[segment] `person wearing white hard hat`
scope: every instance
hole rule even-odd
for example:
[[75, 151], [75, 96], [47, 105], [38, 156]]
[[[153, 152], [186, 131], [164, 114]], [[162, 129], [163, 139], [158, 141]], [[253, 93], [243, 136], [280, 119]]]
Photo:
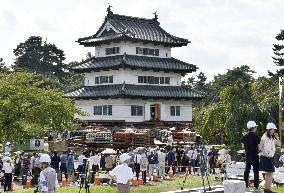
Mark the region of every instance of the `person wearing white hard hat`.
[[7, 191], [12, 191], [12, 172], [14, 168], [14, 164], [12, 162], [11, 158], [7, 157], [4, 163], [3, 162], [3, 166], [2, 170], [4, 171], [4, 192]]
[[47, 154], [42, 154], [40, 157], [39, 161], [40, 161], [42, 167], [42, 171], [40, 173], [39, 188], [39, 192], [42, 193], [55, 193], [56, 189], [58, 186], [57, 174], [55, 170], [56, 169], [54, 169], [50, 167], [51, 159], [49, 155]]
[[259, 151], [258, 146], [260, 142], [260, 137], [256, 134], [257, 124], [254, 122], [256, 121], [248, 121], [247, 124], [248, 133], [244, 136], [242, 142], [244, 145], [245, 150], [246, 162], [245, 160], [246, 165], [244, 173], [244, 180], [246, 184], [246, 187], [249, 188], [249, 175], [251, 168], [251, 166], [253, 166], [254, 178], [254, 187], [256, 191], [259, 189], [259, 154], [258, 156]]
[[266, 131], [262, 137], [259, 146], [260, 151], [261, 149], [260, 164], [260, 171], [262, 171], [266, 172], [265, 177], [265, 186], [264, 193], [274, 193], [271, 189], [272, 182], [273, 176], [273, 172], [275, 172], [275, 168], [273, 162], [273, 158], [275, 154], [276, 150], [276, 145], [280, 146], [280, 142], [278, 134], [274, 131], [278, 129], [277, 128], [274, 123], [268, 123], [266, 127]]
[[4, 151], [5, 153], [9, 153], [9, 155], [12, 150], [12, 146], [10, 142], [6, 142]]
[[122, 163], [117, 166], [111, 171], [109, 173], [117, 183], [117, 187], [118, 193], [130, 193], [130, 184], [129, 182], [133, 179], [134, 175], [133, 176], [132, 170], [128, 165], [131, 157], [127, 154], [129, 153], [122, 153], [124, 154], [120, 155], [120, 162]]

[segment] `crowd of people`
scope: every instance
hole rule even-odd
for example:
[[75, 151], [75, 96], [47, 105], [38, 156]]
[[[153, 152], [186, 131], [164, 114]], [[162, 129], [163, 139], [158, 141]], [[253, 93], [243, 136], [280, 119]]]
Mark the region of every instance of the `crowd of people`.
[[[144, 184], [151, 180], [151, 176], [155, 175], [162, 179], [167, 177], [167, 176], [170, 171], [174, 174], [180, 172], [186, 172], [189, 174], [195, 174], [200, 164], [201, 154], [203, 155], [210, 167], [210, 172], [214, 175], [219, 153], [213, 148], [208, 151], [206, 149], [202, 152], [196, 145], [188, 145], [186, 146], [179, 146], [174, 148], [170, 147], [162, 148], [142, 148], [123, 150], [117, 150], [115, 154], [103, 154], [97, 151], [84, 151], [77, 155], [72, 150], [64, 151], [59, 153], [55, 151], [50, 154], [50, 167], [54, 169], [60, 181], [64, 178], [68, 180], [69, 183], [75, 182], [80, 179], [78, 174], [84, 173], [87, 171], [91, 178], [90, 182], [94, 184], [95, 175], [102, 171], [109, 172], [119, 165], [120, 161], [119, 156], [126, 152], [129, 156], [129, 166], [135, 178], [139, 178], [142, 177]], [[43, 168], [40, 159], [43, 154], [35, 152], [31, 154], [22, 151], [18, 151], [13, 154], [10, 148], [1, 156], [0, 163], [0, 171], [3, 171], [3, 183], [5, 191], [12, 189], [12, 181], [21, 182], [24, 188], [28, 180], [31, 180], [32, 185], [37, 186], [40, 178], [40, 174]], [[89, 168], [86, 169], [87, 163], [88, 163]], [[77, 164], [75, 164], [75, 159], [76, 157]]]
[[[70, 183], [80, 182], [80, 176], [85, 175], [90, 175], [90, 183], [94, 183], [96, 178], [101, 173], [106, 173], [111, 176], [107, 181], [108, 184], [115, 180], [117, 184], [119, 192], [129, 192], [129, 181], [135, 179], [142, 179], [144, 184], [153, 179], [151, 177], [156, 176], [161, 179], [166, 178], [169, 174], [184, 173], [190, 175], [201, 174], [200, 165], [205, 164], [209, 174], [216, 174], [216, 168], [220, 168], [219, 173], [226, 172], [223, 166], [232, 161], [228, 151], [224, 149], [218, 151], [212, 147], [207, 149], [204, 146], [197, 143], [191, 145], [179, 146], [173, 147], [171, 137], [165, 148], [157, 147], [153, 148], [130, 148], [126, 150], [114, 150], [110, 153], [96, 150], [88, 151], [83, 151], [78, 154], [71, 150], [60, 152], [55, 151], [49, 154], [43, 154], [35, 152], [31, 154], [23, 151], [19, 151], [13, 152], [11, 143], [7, 142], [5, 146], [4, 153], [0, 155], [1, 186], [3, 184], [5, 192], [13, 189], [12, 184], [13, 181], [20, 183], [25, 187], [28, 180], [33, 185], [39, 187], [40, 190], [46, 190], [53, 193], [58, 185], [58, 181], [66, 180]], [[243, 140], [245, 152], [245, 162], [244, 181], [249, 188], [249, 173], [253, 165], [255, 191], [259, 191], [259, 171], [265, 171], [265, 193], [273, 193], [271, 188], [273, 176], [275, 169], [273, 160], [276, 150], [276, 145], [280, 145], [279, 137], [277, 133], [275, 124], [271, 123], [267, 124], [265, 132], [261, 138], [257, 134], [257, 124], [253, 121], [249, 121], [247, 124], [248, 131]], [[284, 160], [284, 155], [280, 159]], [[50, 182], [46, 185], [47, 180]]]

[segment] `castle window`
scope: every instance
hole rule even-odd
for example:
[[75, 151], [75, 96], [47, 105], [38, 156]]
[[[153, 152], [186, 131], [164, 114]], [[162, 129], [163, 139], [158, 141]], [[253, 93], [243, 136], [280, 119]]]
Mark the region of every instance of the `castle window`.
[[113, 76], [97, 76], [99, 77], [95, 77], [95, 84], [100, 84], [109, 83], [113, 83]]
[[138, 76], [138, 83], [153, 84], [170, 84], [170, 77], [162, 77], [146, 76]]
[[165, 77], [165, 84], [170, 84], [170, 77]]
[[173, 116], [180, 116], [180, 106], [170, 106], [170, 115]]
[[119, 54], [119, 47], [113, 47], [111, 48], [107, 48], [105, 49], [106, 53], [106, 55]]
[[102, 106], [94, 106], [94, 115], [112, 115], [112, 105], [104, 105]]
[[159, 56], [159, 49], [144, 48], [136, 47], [136, 54], [147, 55], [155, 56]]
[[131, 116], [143, 116], [143, 106], [141, 106], [131, 105]]

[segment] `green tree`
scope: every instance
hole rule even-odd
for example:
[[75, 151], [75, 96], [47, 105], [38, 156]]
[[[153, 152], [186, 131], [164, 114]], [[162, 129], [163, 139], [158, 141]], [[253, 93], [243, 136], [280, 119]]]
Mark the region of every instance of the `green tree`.
[[5, 71], [9, 71], [9, 69], [6, 65], [3, 59], [4, 58], [0, 58], [0, 72], [3, 71], [1, 72]]
[[[284, 30], [280, 30], [280, 33], [276, 35], [275, 39], [280, 43], [276, 44], [273, 44], [273, 49], [272, 47], [274, 54], [275, 55], [271, 58], [273, 58], [273, 62], [278, 66], [284, 66], [284, 43], [283, 45], [284, 37]], [[281, 69], [280, 71], [282, 75], [284, 71], [284, 69]]]
[[14, 51], [13, 51], [16, 57], [15, 63], [13, 66], [13, 70], [23, 70], [36, 73], [42, 75], [42, 79], [45, 80], [46, 84], [54, 88], [59, 88], [64, 91], [66, 91], [82, 85], [84, 81], [83, 75], [75, 74], [69, 71], [69, 67], [72, 63], [67, 65], [64, 63], [65, 57], [64, 51], [60, 49], [55, 45], [42, 40], [42, 37], [38, 36], [30, 36], [24, 43], [20, 43]]
[[64, 98], [62, 92], [44, 86], [45, 82], [40, 79], [42, 78], [33, 73], [19, 72], [7, 73], [1, 72], [0, 75], [0, 140], [17, 140], [43, 136], [47, 130], [62, 131], [73, 128], [74, 114], [83, 114], [74, 105], [73, 101], [67, 98]]

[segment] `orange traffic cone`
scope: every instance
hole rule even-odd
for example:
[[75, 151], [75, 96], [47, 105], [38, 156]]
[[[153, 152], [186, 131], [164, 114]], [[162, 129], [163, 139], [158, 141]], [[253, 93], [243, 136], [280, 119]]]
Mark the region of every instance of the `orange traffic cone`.
[[94, 185], [100, 185], [100, 183], [99, 172], [96, 172], [95, 177]]
[[157, 170], [155, 169], [153, 169], [152, 180], [153, 181], [158, 181], [158, 179]]
[[27, 179], [26, 185], [26, 189], [32, 188], [32, 184], [30, 179]]
[[61, 187], [67, 187], [68, 186], [68, 182], [66, 178], [64, 177], [62, 177]]
[[172, 166], [170, 166], [170, 171], [169, 169], [168, 176], [170, 177], [174, 177]]
[[132, 181], [132, 185], [138, 185], [138, 181], [136, 176], [136, 172], [134, 172], [133, 180]]
[[138, 183], [139, 185], [143, 185], [144, 183], [144, 182], [142, 178], [142, 172], [140, 172], [139, 175]]
[[186, 173], [185, 174], [186, 176], [190, 176], [191, 174], [189, 171], [188, 166], [186, 169]]

